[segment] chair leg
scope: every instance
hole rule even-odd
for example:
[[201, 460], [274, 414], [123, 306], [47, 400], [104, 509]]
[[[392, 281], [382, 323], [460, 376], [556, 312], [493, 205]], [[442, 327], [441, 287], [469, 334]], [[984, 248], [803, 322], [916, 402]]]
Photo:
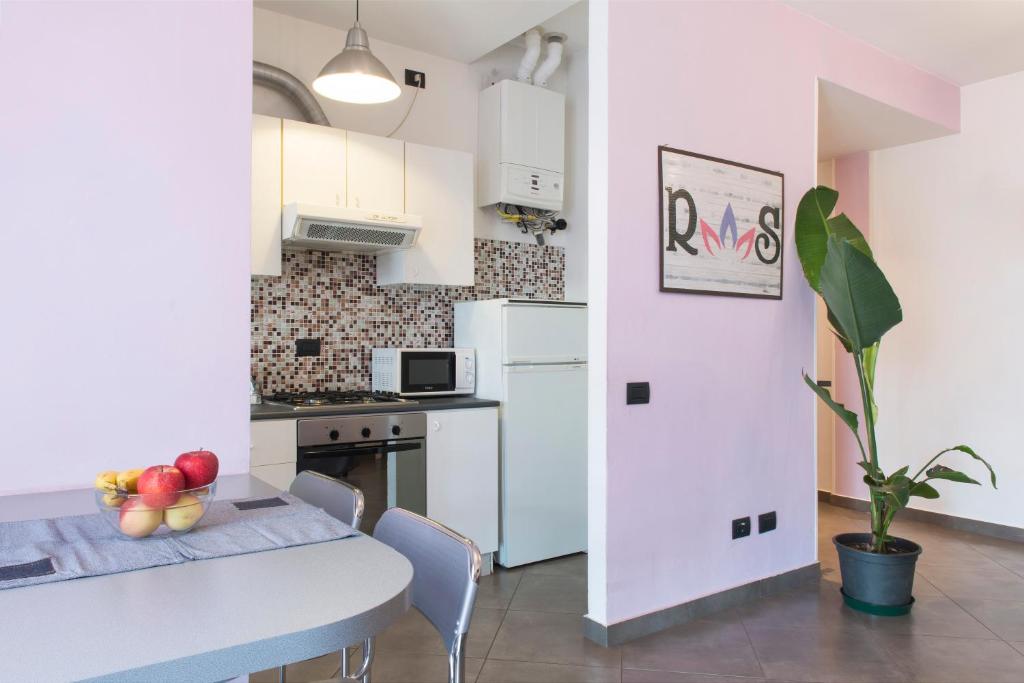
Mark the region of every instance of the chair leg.
[[279, 675], [278, 677], [279, 683], [286, 683], [286, 665], [281, 665], [279, 668]]
[[343, 648], [340, 652], [340, 668], [339, 670], [341, 678], [344, 679], [348, 677], [350, 673], [349, 668], [349, 648]]
[[466, 683], [465, 661], [464, 652], [467, 638], [467, 634], [461, 634], [455, 642], [448, 658], [449, 668], [449, 683]]

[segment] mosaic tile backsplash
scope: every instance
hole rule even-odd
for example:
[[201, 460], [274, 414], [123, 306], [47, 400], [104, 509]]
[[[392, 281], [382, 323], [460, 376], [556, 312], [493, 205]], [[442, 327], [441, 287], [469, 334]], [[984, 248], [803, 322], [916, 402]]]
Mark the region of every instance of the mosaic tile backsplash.
[[[556, 300], [564, 299], [564, 248], [481, 239], [475, 241], [475, 285], [471, 287], [399, 286], [377, 287], [374, 256], [347, 253], [285, 252], [280, 277], [258, 276], [251, 277], [251, 372], [262, 392], [352, 389], [370, 389], [371, 350], [375, 347], [444, 347], [453, 345], [453, 304], [460, 301], [508, 297]], [[295, 339], [314, 338], [322, 339], [321, 356], [296, 358]]]

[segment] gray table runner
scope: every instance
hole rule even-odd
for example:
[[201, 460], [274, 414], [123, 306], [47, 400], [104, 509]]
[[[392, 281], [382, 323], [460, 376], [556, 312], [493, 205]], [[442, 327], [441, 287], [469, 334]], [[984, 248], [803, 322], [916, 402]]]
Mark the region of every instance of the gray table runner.
[[229, 556], [341, 539], [359, 533], [321, 510], [283, 492], [275, 498], [246, 501], [215, 501], [197, 527], [187, 534], [133, 540], [121, 536], [98, 514], [0, 523], [0, 589], [129, 571], [195, 560]]

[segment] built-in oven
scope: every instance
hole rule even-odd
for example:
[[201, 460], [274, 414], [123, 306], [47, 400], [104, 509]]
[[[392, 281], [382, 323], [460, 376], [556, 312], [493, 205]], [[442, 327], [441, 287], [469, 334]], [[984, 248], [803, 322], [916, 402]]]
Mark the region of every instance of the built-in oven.
[[372, 387], [374, 391], [393, 393], [399, 396], [412, 397], [438, 395], [472, 395], [475, 391], [475, 353], [473, 349], [460, 348], [429, 349], [425, 348], [375, 348], [372, 352]]
[[303, 419], [297, 420], [297, 471], [310, 470], [343, 480], [360, 489], [365, 496], [365, 510], [360, 530], [371, 534], [376, 523], [384, 511], [392, 507], [400, 507], [426, 516], [426, 484], [427, 480], [426, 413], [381, 414], [351, 415]]

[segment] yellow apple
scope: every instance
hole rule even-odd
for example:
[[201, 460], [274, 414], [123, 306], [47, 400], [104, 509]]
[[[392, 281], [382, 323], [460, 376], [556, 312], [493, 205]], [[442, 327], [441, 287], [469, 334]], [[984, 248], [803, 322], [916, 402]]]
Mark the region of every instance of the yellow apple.
[[143, 503], [141, 499], [135, 498], [127, 501], [121, 506], [119, 514], [119, 523], [121, 531], [130, 537], [143, 538], [148, 536], [159, 527], [163, 519], [163, 510], [159, 508], [154, 508]]
[[190, 529], [202, 517], [204, 510], [203, 505], [197, 497], [187, 493], [183, 493], [175, 504], [165, 509], [163, 515], [163, 521], [171, 530], [180, 531]]

